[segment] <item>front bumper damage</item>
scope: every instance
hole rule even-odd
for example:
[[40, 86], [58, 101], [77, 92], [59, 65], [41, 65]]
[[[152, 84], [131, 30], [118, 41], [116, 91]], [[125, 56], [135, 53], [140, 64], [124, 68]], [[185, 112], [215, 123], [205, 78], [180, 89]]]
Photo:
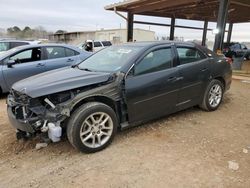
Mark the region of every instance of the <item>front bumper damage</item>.
[[9, 105], [7, 108], [8, 116], [10, 122], [13, 127], [18, 130], [21, 131], [29, 133], [35, 133], [35, 129], [33, 127], [29, 122], [28, 120], [23, 120], [17, 119], [13, 112], [12, 113], [12, 109]]
[[[80, 105], [84, 102], [96, 101], [101, 100], [100, 102], [104, 101], [110, 101], [114, 102], [114, 107], [120, 118], [120, 114], [126, 113], [122, 111], [119, 111], [117, 106], [120, 106], [124, 108], [124, 103], [122, 100], [122, 87], [118, 87], [123, 83], [124, 74], [123, 73], [113, 76], [106, 82], [69, 90], [56, 93], [52, 93], [48, 95], [42, 95], [36, 98], [33, 98], [28, 95], [18, 91], [12, 89], [7, 99], [8, 117], [13, 127], [19, 131], [32, 134], [33, 135], [46, 132], [50, 133], [49, 127], [56, 127], [55, 129], [56, 131], [59, 125], [61, 128], [65, 128], [67, 120], [71, 116], [71, 112]], [[125, 121], [123, 118], [121, 121]]]
[[48, 98], [42, 99], [33, 99], [26, 95], [13, 90], [12, 90], [7, 99], [7, 107], [8, 117], [10, 122], [15, 129], [19, 132], [23, 132], [27, 133], [31, 135], [35, 135], [36, 133], [49, 132], [49, 125], [53, 124], [58, 127], [70, 115], [68, 110], [60, 105], [55, 105], [51, 102], [50, 102]]

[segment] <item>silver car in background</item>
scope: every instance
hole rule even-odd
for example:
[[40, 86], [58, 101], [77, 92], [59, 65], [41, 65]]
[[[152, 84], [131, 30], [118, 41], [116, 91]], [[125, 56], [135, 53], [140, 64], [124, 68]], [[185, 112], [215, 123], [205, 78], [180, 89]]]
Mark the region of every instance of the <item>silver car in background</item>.
[[2, 53], [16, 47], [26, 45], [32, 45], [39, 44], [42, 42], [40, 41], [28, 41], [22, 40], [6, 39], [0, 39], [0, 53]]
[[20, 46], [7, 51], [0, 54], [0, 93], [7, 93], [10, 89], [13, 84], [18, 81], [29, 77], [35, 75], [48, 71], [64, 67], [71, 66], [80, 62], [84, 60], [91, 55], [91, 53], [84, 51], [72, 46], [67, 45], [51, 44], [41, 44], [37, 45], [30, 45]]

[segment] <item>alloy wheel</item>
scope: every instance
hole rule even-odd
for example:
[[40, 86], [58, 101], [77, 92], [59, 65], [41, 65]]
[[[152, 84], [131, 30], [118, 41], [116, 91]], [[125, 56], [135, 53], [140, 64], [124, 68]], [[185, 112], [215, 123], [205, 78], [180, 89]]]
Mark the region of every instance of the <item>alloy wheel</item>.
[[209, 92], [209, 102], [210, 106], [214, 108], [218, 106], [220, 104], [222, 97], [222, 89], [220, 85], [218, 84], [214, 84], [216, 85], [213, 85]]
[[86, 118], [81, 126], [80, 131], [80, 136], [82, 143], [86, 146], [90, 148], [97, 148], [103, 146], [110, 138], [112, 134], [113, 130], [113, 122], [110, 116], [107, 114], [103, 112], [97, 112], [90, 115]]

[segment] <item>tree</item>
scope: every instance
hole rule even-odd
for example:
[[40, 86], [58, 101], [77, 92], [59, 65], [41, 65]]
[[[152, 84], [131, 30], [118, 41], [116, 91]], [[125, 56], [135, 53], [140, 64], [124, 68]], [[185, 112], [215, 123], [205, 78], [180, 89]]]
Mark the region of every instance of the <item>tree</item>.
[[40, 38], [46, 39], [50, 33], [46, 31], [46, 29], [41, 26], [39, 26], [33, 29], [28, 26], [24, 27], [24, 28], [22, 31], [19, 27], [15, 26], [7, 29], [7, 35], [10, 37], [14, 37], [20, 39], [32, 39], [30, 40], [37, 39], [42, 39]]
[[19, 27], [15, 26], [14, 25], [13, 30], [15, 33], [21, 32], [21, 29]]
[[58, 30], [54, 33], [57, 34], [62, 34], [68, 31], [60, 30]]
[[27, 26], [23, 29], [23, 32], [30, 32], [31, 30], [31, 28]]
[[7, 29], [7, 33], [10, 35], [14, 34], [12, 33], [14, 32], [12, 27], [8, 28]]

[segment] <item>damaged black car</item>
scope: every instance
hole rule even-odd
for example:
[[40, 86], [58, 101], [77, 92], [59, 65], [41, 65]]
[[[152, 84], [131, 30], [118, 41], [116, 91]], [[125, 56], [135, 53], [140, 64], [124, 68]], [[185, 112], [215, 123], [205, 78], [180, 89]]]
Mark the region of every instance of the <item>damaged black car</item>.
[[170, 42], [144, 42], [140, 43], [130, 43], [109, 47], [98, 52], [81, 63], [70, 68], [62, 68], [28, 78], [14, 84], [7, 99], [8, 116], [18, 135], [36, 135], [45, 132], [54, 143], [60, 141], [63, 130], [66, 130], [67, 137], [71, 144], [80, 151], [90, 153], [102, 150], [111, 143], [118, 129], [123, 129], [134, 126], [153, 119], [159, 118], [178, 111], [197, 105], [207, 111], [214, 111], [220, 106], [225, 92], [230, 88], [232, 73], [231, 66], [225, 58], [217, 55], [205, 48], [192, 43]]

